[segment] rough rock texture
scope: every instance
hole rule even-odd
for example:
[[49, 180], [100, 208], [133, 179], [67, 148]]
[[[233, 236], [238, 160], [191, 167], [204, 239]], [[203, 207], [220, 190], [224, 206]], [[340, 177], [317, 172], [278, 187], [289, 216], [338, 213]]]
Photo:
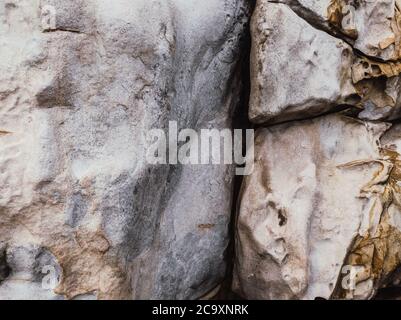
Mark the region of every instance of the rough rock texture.
[[400, 44], [400, 31], [401, 23], [400, 6], [401, 2], [397, 0], [359, 1], [332, 0], [329, 5], [327, 17], [329, 21], [339, 28], [343, 32], [354, 40], [354, 47], [369, 56], [386, 60], [396, 60], [401, 58]]
[[250, 119], [256, 122], [281, 121], [319, 114], [329, 110], [352, 99], [357, 93], [351, 82], [352, 48], [343, 41], [335, 38], [322, 31], [316, 29], [299, 17], [286, 5], [260, 1], [253, 18], [252, 29], [254, 37], [251, 60], [252, 72], [252, 92], [250, 104]]
[[401, 116], [400, 59], [399, 47], [401, 40], [399, 30], [401, 2], [392, 0], [365, 1], [327, 0], [288, 0], [278, 1], [258, 0], [252, 20], [251, 91], [249, 118], [258, 125], [255, 150], [255, 171], [243, 181], [236, 225], [236, 251], [233, 289], [242, 296], [253, 299], [313, 299], [318, 297], [328, 299], [368, 299], [373, 297], [379, 289], [388, 286], [399, 286], [401, 259], [400, 163], [401, 129], [399, 122]]
[[341, 34], [344, 39], [364, 54], [368, 56], [385, 60], [397, 60], [401, 57], [400, 46], [400, 28], [401, 18], [400, 14], [401, 4], [400, 0], [377, 0], [373, 1], [365, 0], [282, 0], [270, 2], [281, 2], [290, 5], [297, 13], [319, 29], [323, 29], [330, 33]]
[[[329, 18], [333, 13], [335, 1], [325, 7], [324, 3], [329, 1], [285, 1], [281, 3], [258, 0], [252, 23], [252, 32], [253, 42], [251, 58], [251, 67], [252, 91], [250, 105], [250, 119], [257, 123], [271, 123], [297, 119], [302, 119], [337, 110], [346, 106], [353, 106], [360, 111], [360, 119], [371, 120], [393, 120], [401, 117], [401, 110], [398, 92], [400, 87], [399, 78], [401, 67], [395, 48], [401, 41], [401, 35], [394, 31], [389, 31], [395, 40], [384, 49], [378, 44], [374, 54], [364, 47], [373, 48], [375, 41], [386, 41], [375, 38], [386, 36], [386, 27], [390, 20], [382, 17], [391, 15], [398, 16], [398, 8], [393, 1], [367, 1], [355, 6], [353, 17], [360, 20], [360, 24], [369, 30], [357, 32], [356, 39], [352, 41], [336, 28], [336, 23]], [[348, 15], [341, 15], [341, 21], [347, 21]], [[393, 58], [386, 56], [392, 47]], [[364, 11], [361, 15], [357, 17], [358, 11]]]
[[[260, 129], [256, 139], [255, 171], [244, 182], [238, 221], [238, 243], [235, 288], [245, 297], [255, 299], [328, 298], [332, 297], [369, 298], [388, 276], [394, 272], [401, 262], [401, 245], [400, 158], [398, 153], [401, 142], [400, 126], [396, 125], [389, 131], [390, 124], [365, 122], [340, 115], [332, 115], [324, 117]], [[361, 272], [357, 280], [355, 291], [346, 292], [340, 291], [342, 269], [346, 265], [360, 266]]]
[[[241, 47], [252, 0], [0, 0], [0, 299], [194, 299], [216, 295], [225, 275], [235, 168], [223, 165], [176, 165], [150, 164], [146, 159], [151, 142], [147, 134], [152, 129], [167, 129], [174, 120], [180, 129], [230, 129], [240, 98], [241, 77]], [[401, 286], [401, 0], [258, 0], [252, 21], [252, 34], [249, 117], [257, 128], [254, 172], [243, 181], [236, 223], [236, 246], [233, 289], [244, 298], [269, 299], [370, 299], [383, 287]]]
[[[0, 0], [0, 298], [96, 298], [101, 299], [162, 298], [198, 298], [215, 288], [221, 281], [225, 271], [224, 253], [228, 240], [227, 232], [230, 215], [233, 170], [225, 166], [184, 166], [150, 165], [145, 162], [147, 144], [146, 134], [150, 128], [166, 128], [169, 120], [177, 121], [180, 128], [230, 128], [232, 110], [237, 105], [239, 78], [237, 66], [240, 40], [248, 16], [247, 1], [243, 0], [72, 0]], [[54, 291], [43, 288], [42, 283], [50, 265], [60, 281]]]

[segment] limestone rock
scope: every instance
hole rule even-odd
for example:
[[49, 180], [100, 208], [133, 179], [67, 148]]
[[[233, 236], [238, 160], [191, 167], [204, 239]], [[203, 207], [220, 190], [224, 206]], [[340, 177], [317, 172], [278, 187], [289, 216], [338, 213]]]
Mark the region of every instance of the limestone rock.
[[[401, 130], [399, 125], [384, 122], [401, 118], [399, 42], [399, 2], [389, 0], [353, 2], [338, 0], [288, 0], [278, 1], [258, 0], [252, 20], [252, 34], [250, 120], [260, 125], [256, 140], [255, 171], [244, 181], [239, 202], [236, 241], [236, 259], [233, 287], [238, 294], [248, 299], [303, 299], [326, 298], [367, 299], [373, 297], [379, 288], [400, 283], [401, 249], [399, 185]], [[286, 121], [285, 125], [271, 125]]]
[[[145, 160], [148, 143], [146, 135], [151, 128], [166, 128], [169, 121], [177, 121], [179, 128], [230, 128], [231, 114], [238, 101], [239, 75], [237, 65], [241, 38], [248, 15], [248, 3], [244, 0], [137, 0], [133, 1], [121, 0], [0, 0], [0, 298], [24, 298], [173, 299], [196, 299], [217, 287], [225, 273], [224, 254], [228, 240], [233, 170], [225, 166], [186, 166], [150, 165]], [[42, 284], [44, 276], [51, 276], [58, 281], [54, 291]]]
[[285, 4], [272, 3], [266, 0], [260, 0], [255, 10], [252, 23], [252, 30], [253, 44], [251, 58], [251, 73], [252, 89], [250, 105], [250, 120], [259, 123], [267, 123], [306, 118], [332, 110], [345, 103], [352, 104], [357, 96], [356, 91], [351, 80], [351, 68], [353, 61], [352, 48], [345, 42], [315, 28], [301, 18]]
[[291, 122], [259, 130], [256, 137], [255, 168], [253, 174], [246, 178], [242, 189], [237, 226], [236, 262], [234, 280], [234, 289], [244, 297], [251, 299], [290, 299], [339, 298], [366, 299], [372, 297], [376, 290], [395, 278], [399, 282], [398, 268], [401, 262], [401, 204], [400, 199], [401, 130], [399, 125], [367, 122], [335, 114], [310, 120]]
[[331, 33], [335, 33], [339, 36], [343, 37], [357, 49], [367, 56], [377, 58], [385, 61], [392, 60], [398, 60], [401, 56], [400, 46], [401, 36], [400, 30], [401, 16], [400, 12], [401, 6], [401, 2], [397, 0], [359, 1], [335, 0], [285, 0], [282, 2], [286, 3], [299, 13], [303, 18], [318, 27], [326, 30]]
[[[334, 28], [335, 24], [330, 17], [339, 10], [333, 1], [316, 1], [296, 0], [279, 3], [263, 0], [259, 0], [252, 20], [252, 34], [253, 42], [251, 58], [251, 75], [252, 89], [249, 114], [251, 121], [260, 124], [269, 124], [299, 119], [305, 119], [329, 112], [333, 112], [350, 106], [360, 113], [360, 118], [364, 120], [395, 120], [401, 118], [401, 105], [398, 97], [401, 68], [400, 61], [384, 58], [377, 54], [371, 54], [361, 46], [360, 42], [371, 42], [373, 37], [385, 35], [386, 26], [391, 19], [385, 18], [392, 13], [398, 12], [398, 7], [388, 1], [364, 2], [357, 9], [363, 11], [361, 25], [372, 28], [364, 31], [359, 30], [360, 40], [356, 41]], [[383, 54], [395, 46], [389, 45]], [[364, 44], [371, 49], [371, 44]], [[340, 21], [347, 18], [341, 16]]]
[[343, 0], [332, 0], [328, 9], [328, 19], [339, 27], [346, 33], [355, 37], [354, 47], [370, 57], [375, 57], [384, 60], [396, 60], [401, 57], [400, 44], [401, 37], [400, 30], [401, 17], [400, 10], [401, 9], [399, 1], [393, 0], [363, 1], [348, 4]]

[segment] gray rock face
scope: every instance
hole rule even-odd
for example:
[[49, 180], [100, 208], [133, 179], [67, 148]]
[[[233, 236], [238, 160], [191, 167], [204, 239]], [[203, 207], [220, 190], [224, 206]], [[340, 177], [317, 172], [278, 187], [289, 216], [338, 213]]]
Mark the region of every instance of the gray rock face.
[[[232, 112], [238, 101], [239, 75], [237, 65], [241, 38], [248, 15], [248, 5], [246, 0], [169, 0], [64, 1], [54, 0], [0, 0], [0, 239], [0, 298], [25, 298], [172, 299], [195, 299], [209, 292], [220, 283], [225, 271], [224, 253], [228, 242], [227, 232], [230, 214], [233, 170], [226, 166], [187, 166], [149, 165], [145, 159], [148, 144], [146, 133], [153, 128], [167, 128], [169, 121], [178, 121], [178, 128], [230, 128]], [[59, 280], [53, 291], [42, 284], [45, 275], [52, 276]]]

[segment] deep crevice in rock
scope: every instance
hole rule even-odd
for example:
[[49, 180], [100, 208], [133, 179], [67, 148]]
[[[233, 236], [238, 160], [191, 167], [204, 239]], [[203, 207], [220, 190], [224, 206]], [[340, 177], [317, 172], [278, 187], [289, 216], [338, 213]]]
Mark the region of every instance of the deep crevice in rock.
[[[240, 99], [238, 106], [233, 115], [233, 129], [253, 129], [254, 125], [249, 120], [248, 114], [251, 89], [250, 66], [251, 43], [250, 22], [250, 18], [249, 20], [246, 29], [241, 52], [240, 64], [241, 72], [240, 70], [242, 84], [241, 88]], [[242, 186], [243, 176], [236, 175], [234, 180], [231, 216], [231, 221], [229, 227], [229, 234], [230, 242], [226, 252], [227, 269], [225, 278], [220, 290], [215, 298], [218, 299], [225, 299], [230, 300], [243, 299], [231, 290], [235, 255], [235, 228], [236, 224], [237, 210], [239, 203], [241, 184]], [[256, 0], [250, 0], [250, 12], [253, 13], [256, 5]], [[246, 149], [245, 141], [247, 140], [243, 136], [243, 154], [245, 154]]]
[[310, 25], [317, 30], [327, 33], [329, 35], [347, 43], [352, 49], [356, 57], [364, 57], [370, 60], [381, 63], [387, 63], [391, 62], [396, 63], [401, 61], [399, 60], [391, 60], [386, 61], [378, 57], [373, 56], [369, 55], [354, 47], [352, 39], [345, 34], [335, 26], [326, 21], [321, 20], [315, 13], [303, 7], [295, 0], [271, 0], [267, 2], [281, 4], [288, 6], [298, 17], [302, 19]]

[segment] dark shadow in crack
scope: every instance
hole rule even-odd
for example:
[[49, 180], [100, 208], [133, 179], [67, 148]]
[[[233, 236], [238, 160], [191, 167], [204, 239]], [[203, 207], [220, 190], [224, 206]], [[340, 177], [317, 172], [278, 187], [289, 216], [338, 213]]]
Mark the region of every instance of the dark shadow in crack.
[[[251, 47], [250, 20], [246, 26], [246, 30], [241, 50], [242, 54], [239, 65], [242, 83], [241, 90], [240, 100], [233, 116], [233, 129], [254, 129], [253, 125], [249, 120], [248, 114], [249, 106], [251, 84], [250, 83], [250, 55]], [[235, 257], [235, 230], [237, 214], [237, 209], [239, 202], [240, 191], [243, 179], [243, 176], [236, 176], [234, 180], [232, 209], [231, 214], [231, 221], [229, 227], [229, 232], [230, 242], [226, 251], [225, 256], [227, 263], [227, 269], [225, 278], [219, 291], [212, 299], [225, 300], [236, 300], [243, 299], [231, 290], [232, 286], [233, 272]], [[256, 5], [256, 0], [250, 0], [250, 11], [252, 14]], [[244, 133], [243, 142], [243, 154], [245, 154], [246, 141]]]

